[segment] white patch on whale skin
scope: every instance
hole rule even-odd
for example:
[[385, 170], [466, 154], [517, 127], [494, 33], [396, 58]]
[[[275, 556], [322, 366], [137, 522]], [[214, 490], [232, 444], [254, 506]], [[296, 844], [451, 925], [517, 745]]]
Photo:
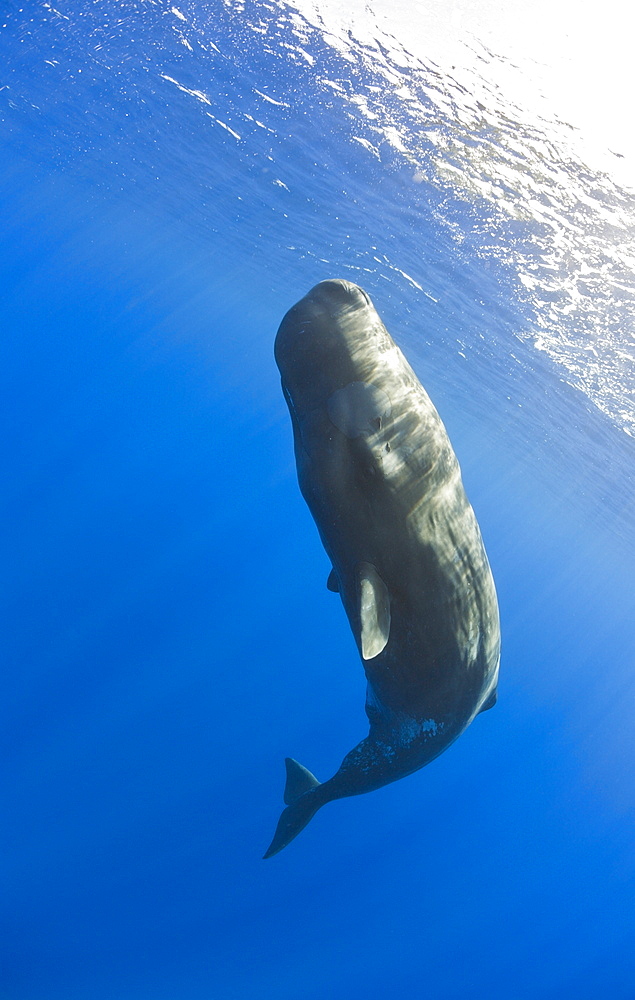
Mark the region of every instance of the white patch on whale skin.
[[376, 743], [384, 757], [388, 759], [394, 758], [403, 751], [419, 741], [422, 737], [435, 737], [442, 734], [444, 729], [444, 723], [438, 723], [432, 718], [419, 720], [408, 717], [402, 717], [394, 727], [394, 740], [390, 742], [384, 739], [377, 739]]
[[404, 741], [409, 743], [417, 739], [423, 735], [430, 735], [435, 736], [443, 730], [443, 723], [437, 723], [433, 718], [419, 720], [411, 719], [403, 723], [400, 729], [400, 734]]
[[425, 733], [429, 732], [436, 736], [439, 727], [436, 721], [432, 719], [424, 720], [420, 723], [420, 732]]

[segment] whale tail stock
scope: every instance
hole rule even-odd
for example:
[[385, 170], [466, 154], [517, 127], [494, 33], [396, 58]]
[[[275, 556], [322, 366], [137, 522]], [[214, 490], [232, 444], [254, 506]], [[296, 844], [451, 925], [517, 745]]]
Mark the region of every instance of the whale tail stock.
[[273, 856], [285, 847], [301, 832], [324, 802], [324, 798], [316, 794], [316, 790], [321, 787], [321, 783], [309, 771], [296, 761], [286, 757], [286, 781], [284, 795], [284, 800], [287, 806], [282, 812], [271, 844], [263, 857], [266, 859]]

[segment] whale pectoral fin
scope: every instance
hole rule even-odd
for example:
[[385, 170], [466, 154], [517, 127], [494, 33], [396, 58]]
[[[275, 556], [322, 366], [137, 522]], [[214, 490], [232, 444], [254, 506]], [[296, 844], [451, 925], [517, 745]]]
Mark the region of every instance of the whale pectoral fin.
[[307, 791], [319, 785], [320, 783], [313, 774], [295, 760], [290, 758], [285, 758], [286, 772], [286, 781], [284, 793], [284, 801], [287, 806], [295, 801]]
[[369, 563], [361, 563], [360, 568], [359, 596], [360, 606], [360, 636], [363, 659], [368, 660], [374, 658], [382, 652], [388, 642], [391, 621], [390, 608], [390, 598], [388, 589], [373, 565]]
[[327, 589], [332, 592], [337, 593], [340, 591], [339, 582], [334, 569], [331, 570], [327, 579]]
[[496, 704], [497, 700], [497, 689], [495, 689], [484, 703], [480, 709], [478, 714], [479, 714], [492, 708]]

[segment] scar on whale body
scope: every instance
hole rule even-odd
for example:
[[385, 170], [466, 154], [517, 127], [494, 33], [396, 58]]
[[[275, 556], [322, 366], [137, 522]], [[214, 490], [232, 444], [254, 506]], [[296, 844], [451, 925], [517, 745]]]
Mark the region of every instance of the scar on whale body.
[[410, 365], [383, 325], [366, 292], [348, 281], [330, 280], [319, 283], [285, 315], [275, 339], [275, 354], [292, 423], [298, 480], [332, 566], [326, 587], [339, 595], [356, 641], [367, 681], [366, 712], [370, 723], [368, 736], [347, 754], [335, 775], [322, 784], [300, 763], [287, 757], [283, 812], [265, 859], [285, 848], [325, 802], [378, 789], [425, 766], [455, 741], [479, 713], [495, 705], [500, 654], [500, 626], [495, 586], [476, 519], [463, 489], [458, 463], [441, 419]]

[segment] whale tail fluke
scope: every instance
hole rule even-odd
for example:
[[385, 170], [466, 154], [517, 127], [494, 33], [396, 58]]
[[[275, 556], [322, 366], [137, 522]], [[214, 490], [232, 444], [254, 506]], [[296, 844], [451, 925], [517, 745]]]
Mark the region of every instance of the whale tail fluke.
[[285, 761], [287, 774], [284, 795], [284, 800], [287, 805], [280, 817], [273, 840], [264, 856], [264, 860], [271, 857], [283, 849], [300, 833], [323, 803], [323, 799], [315, 794], [316, 789], [322, 786], [313, 774], [296, 761], [287, 757]]
[[306, 792], [320, 785], [320, 783], [310, 771], [304, 767], [297, 761], [291, 758], [285, 758], [286, 774], [286, 781], [284, 793], [284, 801], [286, 805], [290, 805]]

